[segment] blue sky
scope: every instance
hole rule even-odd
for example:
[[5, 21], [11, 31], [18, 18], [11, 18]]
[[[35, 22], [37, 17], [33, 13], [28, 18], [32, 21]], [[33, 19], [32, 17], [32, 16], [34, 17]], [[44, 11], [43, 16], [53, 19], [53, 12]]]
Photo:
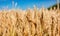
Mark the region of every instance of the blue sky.
[[[15, 8], [27, 9], [28, 8], [33, 8], [33, 5], [35, 5], [39, 8], [42, 8], [43, 5], [46, 9], [47, 8], [55, 4], [56, 4], [56, 0], [5, 0], [0, 0], [0, 9], [5, 8], [9, 7], [7, 8], [11, 9], [13, 5], [12, 6], [12, 1], [13, 1], [13, 2], [16, 7]], [[60, 3], [60, 0], [59, 1]], [[14, 7], [13, 6], [13, 8], [14, 8]]]

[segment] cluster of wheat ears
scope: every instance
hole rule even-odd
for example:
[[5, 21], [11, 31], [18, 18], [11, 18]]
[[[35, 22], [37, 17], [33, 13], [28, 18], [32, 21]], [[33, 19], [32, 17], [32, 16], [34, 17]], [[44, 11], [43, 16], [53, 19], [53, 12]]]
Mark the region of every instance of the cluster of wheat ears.
[[5, 10], [0, 11], [0, 36], [60, 36], [60, 10], [53, 10], [43, 9], [45, 8], [41, 9], [33, 8], [35, 9], [27, 9], [26, 11], [18, 10], [14, 10], [6, 11], [7, 10], [3, 11]]

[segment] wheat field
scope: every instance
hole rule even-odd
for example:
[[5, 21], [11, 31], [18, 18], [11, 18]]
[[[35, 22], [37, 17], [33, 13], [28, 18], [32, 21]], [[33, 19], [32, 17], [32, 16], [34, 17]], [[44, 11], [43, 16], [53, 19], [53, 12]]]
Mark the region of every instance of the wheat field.
[[41, 9], [33, 8], [35, 9], [27, 9], [26, 11], [20, 10], [9, 10], [11, 11], [4, 10], [0, 11], [0, 36], [60, 36], [60, 10], [53, 10], [43, 9], [45, 8]]

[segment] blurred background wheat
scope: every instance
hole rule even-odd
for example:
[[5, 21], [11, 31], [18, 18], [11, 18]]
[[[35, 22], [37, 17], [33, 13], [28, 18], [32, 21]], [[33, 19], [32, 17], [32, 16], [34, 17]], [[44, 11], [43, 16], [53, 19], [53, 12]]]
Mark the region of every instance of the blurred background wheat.
[[[50, 8], [45, 8], [43, 7], [40, 9], [34, 5], [34, 8], [32, 9], [30, 8], [23, 10], [15, 8], [16, 6], [17, 8], [17, 1], [15, 4], [13, 0], [12, 3], [12, 7], [14, 8], [10, 9], [6, 9], [9, 7], [7, 7], [4, 9], [0, 10], [0, 36], [60, 36], [60, 2], [59, 4], [60, 0], [57, 0], [57, 4], [54, 5], [49, 7]], [[5, 1], [6, 0], [4, 0], [4, 1]]]

